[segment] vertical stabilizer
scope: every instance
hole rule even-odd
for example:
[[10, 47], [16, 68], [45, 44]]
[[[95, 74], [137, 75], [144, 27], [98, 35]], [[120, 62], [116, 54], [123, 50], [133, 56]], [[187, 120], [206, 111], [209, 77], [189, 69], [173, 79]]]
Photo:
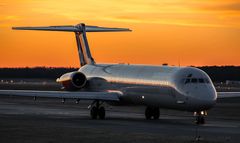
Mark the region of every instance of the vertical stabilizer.
[[77, 44], [79, 56], [81, 66], [82, 66], [86, 64], [95, 64], [95, 62], [93, 58], [92, 57], [89, 46], [86, 34], [85, 23], [84, 25], [83, 23], [78, 25], [75, 27], [79, 27], [77, 28], [82, 29], [82, 32], [75, 32]]
[[130, 29], [124, 28], [110, 28], [106, 27], [90, 26], [85, 26], [85, 24], [83, 23], [81, 23], [75, 26], [56, 26], [38, 27], [14, 27], [11, 29], [16, 30], [34, 30], [49, 31], [53, 31], [70, 32], [74, 32], [77, 44], [78, 51], [80, 63], [81, 66], [83, 66], [87, 64], [95, 64], [95, 62], [91, 54], [89, 46], [87, 39], [86, 32], [112, 32], [127, 31], [131, 31]]

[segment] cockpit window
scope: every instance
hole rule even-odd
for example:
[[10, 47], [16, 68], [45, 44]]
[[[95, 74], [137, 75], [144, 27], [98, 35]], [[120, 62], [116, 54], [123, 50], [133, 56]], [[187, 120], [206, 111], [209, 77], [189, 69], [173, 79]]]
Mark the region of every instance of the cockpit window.
[[204, 79], [206, 83], [210, 83], [209, 79], [205, 78], [207, 79]]
[[196, 78], [192, 78], [191, 81], [193, 83], [197, 83], [197, 79]]
[[204, 79], [202, 78], [200, 78], [198, 79], [199, 83], [204, 83]]
[[190, 82], [190, 79], [188, 77], [185, 81], [185, 85], [186, 84]]
[[205, 78], [188, 78], [184, 79], [184, 81], [185, 84], [192, 83], [210, 83], [209, 79]]
[[192, 74], [188, 74], [187, 78], [188, 77], [192, 77]]

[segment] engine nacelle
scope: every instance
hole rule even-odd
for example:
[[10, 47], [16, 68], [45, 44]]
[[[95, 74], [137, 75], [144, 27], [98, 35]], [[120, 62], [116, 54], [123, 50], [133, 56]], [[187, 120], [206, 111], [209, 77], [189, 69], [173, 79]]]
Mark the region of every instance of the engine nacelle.
[[62, 84], [65, 89], [68, 90], [72, 91], [73, 90], [77, 90], [81, 89], [86, 85], [87, 79], [85, 75], [83, 73], [76, 71], [77, 72], [73, 72], [67, 73], [63, 75], [59, 78], [56, 81]]

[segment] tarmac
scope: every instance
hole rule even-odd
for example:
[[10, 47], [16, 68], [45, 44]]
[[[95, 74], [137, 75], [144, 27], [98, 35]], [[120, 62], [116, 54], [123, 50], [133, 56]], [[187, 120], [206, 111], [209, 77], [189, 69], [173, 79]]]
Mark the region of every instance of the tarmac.
[[63, 104], [60, 99], [56, 99], [40, 98], [34, 101], [33, 98], [27, 97], [0, 96], [0, 143], [13, 143], [17, 142], [26, 143], [73, 143], [93, 143], [97, 142], [106, 143], [114, 143], [118, 142], [123, 143], [153, 143], [157, 142], [166, 143], [191, 143], [195, 142], [208, 143], [238, 143], [240, 139], [240, 98], [235, 98], [224, 101], [220, 101], [213, 109], [209, 111], [209, 115], [206, 119], [206, 124], [202, 125], [195, 125], [193, 114], [189, 112], [160, 109], [161, 115], [159, 120], [144, 120], [144, 113], [145, 107], [131, 106], [123, 107], [106, 105], [106, 120], [94, 120], [90, 119], [88, 106], [91, 102], [85, 101], [81, 101], [77, 105], [74, 100], [68, 100]]

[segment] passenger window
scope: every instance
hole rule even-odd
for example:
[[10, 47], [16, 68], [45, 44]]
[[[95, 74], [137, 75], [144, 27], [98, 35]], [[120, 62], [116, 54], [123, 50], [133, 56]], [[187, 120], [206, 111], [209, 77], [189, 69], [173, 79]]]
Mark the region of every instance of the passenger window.
[[190, 82], [190, 79], [186, 79], [185, 81], [185, 85], [186, 84]]
[[192, 78], [191, 82], [193, 83], [197, 83], [197, 79], [196, 78]]
[[198, 79], [199, 83], [204, 83], [204, 79], [200, 78]]

